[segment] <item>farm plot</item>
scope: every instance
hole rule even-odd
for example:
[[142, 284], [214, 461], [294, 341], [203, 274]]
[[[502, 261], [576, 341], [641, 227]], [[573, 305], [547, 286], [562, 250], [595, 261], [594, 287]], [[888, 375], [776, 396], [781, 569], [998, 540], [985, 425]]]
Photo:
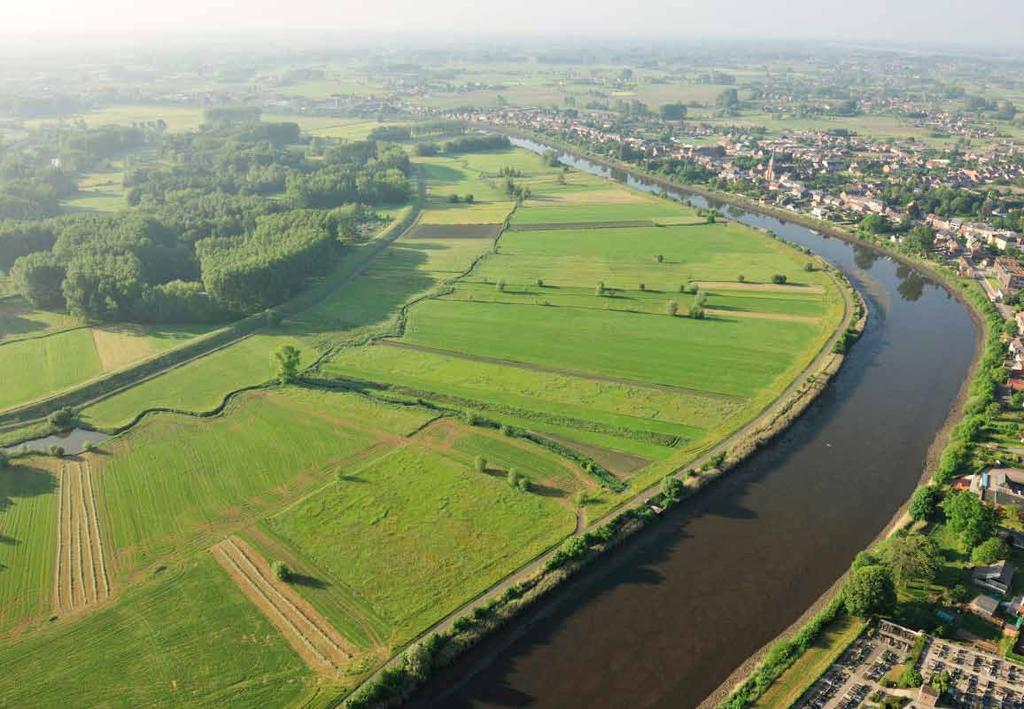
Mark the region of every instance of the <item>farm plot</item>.
[[60, 479], [57, 546], [55, 566], [56, 570], [53, 596], [54, 608], [60, 611], [70, 612], [103, 602], [111, 595], [111, 590], [104, 545], [100, 529], [91, 469], [88, 464], [75, 461], [63, 465]]
[[36, 632], [0, 642], [0, 660], [4, 668], [4, 680], [0, 689], [0, 705], [24, 707], [66, 706], [71, 696], [77, 706], [172, 707], [287, 706], [298, 700], [314, 682], [313, 675], [264, 615], [248, 601], [210, 555], [203, 553], [181, 566], [173, 566], [149, 578], [145, 584], [126, 589], [116, 600], [71, 621], [49, 623]]
[[408, 235], [408, 239], [493, 239], [498, 235], [501, 229], [501, 224], [476, 223], [428, 224], [421, 223], [412, 229]]
[[311, 669], [320, 673], [337, 671], [351, 658], [352, 652], [347, 643], [310, 605], [284, 583], [276, 579], [268, 564], [239, 538], [230, 537], [212, 547], [211, 552], [243, 592], [268, 618]]
[[90, 457], [97, 470], [102, 518], [117, 521], [111, 527], [110, 571], [115, 577], [130, 573], [158, 559], [206, 548], [222, 536], [260, 517], [273, 512], [336, 475], [383, 454], [434, 415], [421, 409], [391, 407], [354, 394], [296, 389], [242, 395], [223, 415], [209, 420], [171, 414], [154, 415], [104, 447], [104, 454]]
[[[569, 474], [542, 449], [524, 452], [457, 427], [420, 437], [327, 486], [268, 520], [270, 531], [326, 572], [332, 584], [344, 585], [373, 606], [392, 625], [391, 646], [399, 644], [573, 531], [575, 517], [565, 504], [573, 490], [557, 487]], [[505, 481], [506, 465], [522, 465], [519, 469], [539, 484], [529, 493], [512, 487]], [[481, 473], [470, 467], [475, 455], [482, 455], [497, 463]]]

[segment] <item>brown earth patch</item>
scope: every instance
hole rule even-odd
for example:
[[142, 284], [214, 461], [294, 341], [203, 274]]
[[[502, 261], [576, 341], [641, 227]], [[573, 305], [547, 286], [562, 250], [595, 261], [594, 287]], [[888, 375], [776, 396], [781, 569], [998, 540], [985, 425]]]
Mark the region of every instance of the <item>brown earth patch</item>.
[[750, 319], [756, 319], [795, 322], [810, 324], [820, 324], [822, 319], [812, 316], [806, 316], [778, 313], [772, 313], [757, 311], [746, 311], [740, 310], [722, 309], [711, 306], [706, 306], [706, 310], [710, 313], [724, 317], [732, 317]]
[[711, 290], [730, 290], [776, 292], [781, 292], [799, 295], [810, 293], [823, 294], [825, 290], [824, 286], [807, 284], [785, 284], [740, 282], [700, 281], [695, 284], [702, 289]]
[[146, 358], [154, 353], [149, 341], [139, 325], [106, 325], [101, 327], [92, 327], [91, 332], [94, 344], [104, 372], [112, 371]]
[[317, 611], [283, 582], [276, 578], [266, 561], [241, 540], [235, 537], [230, 537], [210, 548], [213, 555], [252, 603], [260, 609], [311, 669], [321, 674], [335, 672], [346, 665], [354, 655], [353, 648]]

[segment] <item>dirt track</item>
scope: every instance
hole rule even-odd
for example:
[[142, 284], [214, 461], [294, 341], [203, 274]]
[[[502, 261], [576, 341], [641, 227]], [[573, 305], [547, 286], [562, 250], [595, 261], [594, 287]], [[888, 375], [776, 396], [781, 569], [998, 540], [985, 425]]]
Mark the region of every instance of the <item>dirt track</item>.
[[230, 537], [211, 548], [211, 552], [245, 594], [279, 630], [310, 668], [319, 673], [331, 673], [342, 667], [353, 656], [352, 648], [323, 617], [287, 585], [277, 579], [266, 562], [240, 539]]
[[105, 554], [101, 537], [90, 468], [87, 463], [69, 462], [62, 468], [60, 481], [56, 565], [53, 599], [55, 609], [69, 612], [100, 603], [110, 597], [110, 586]]

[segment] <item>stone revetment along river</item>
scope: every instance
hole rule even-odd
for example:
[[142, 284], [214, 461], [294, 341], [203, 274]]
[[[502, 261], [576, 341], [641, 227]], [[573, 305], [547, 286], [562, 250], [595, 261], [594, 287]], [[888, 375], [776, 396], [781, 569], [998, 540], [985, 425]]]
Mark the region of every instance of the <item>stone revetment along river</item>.
[[[976, 346], [975, 326], [965, 306], [924, 274], [865, 247], [821, 235], [805, 227], [727, 206], [712, 204], [736, 221], [772, 230], [790, 242], [810, 249], [840, 268], [864, 295], [870, 310], [868, 326], [829, 388], [793, 426], [721, 479], [573, 579], [434, 681], [413, 703], [418, 706], [473, 707], [690, 707], [699, 704], [751, 655], [798, 619], [847, 569], [853, 557], [882, 531], [921, 477], [929, 447], [943, 425], [968, 372]], [[650, 191], [664, 191], [638, 178], [563, 154], [564, 163]], [[708, 207], [702, 198], [669, 191], [669, 195]], [[514, 144], [542, 153], [544, 145], [514, 139]]]

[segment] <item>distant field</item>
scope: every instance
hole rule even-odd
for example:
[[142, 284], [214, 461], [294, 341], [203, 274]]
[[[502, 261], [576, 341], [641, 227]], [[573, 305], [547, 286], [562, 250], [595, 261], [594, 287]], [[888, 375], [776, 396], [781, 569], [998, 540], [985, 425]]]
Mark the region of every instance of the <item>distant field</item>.
[[[181, 106], [137, 105], [128, 104], [107, 107], [77, 116], [91, 126], [114, 124], [121, 125], [131, 125], [135, 123], [146, 123], [162, 120], [166, 123], [169, 131], [176, 132], [198, 128], [203, 123], [203, 111], [201, 107]], [[60, 123], [58, 119], [37, 119], [24, 122], [28, 128], [36, 128], [44, 124]]]
[[179, 568], [161, 573], [116, 602], [86, 617], [59, 622], [40, 632], [0, 646], [0, 660], [5, 668], [0, 703], [9, 706], [62, 706], [73, 696], [75, 704], [83, 706], [190, 706], [217, 707], [226, 705], [253, 707], [286, 705], [308, 691], [311, 678], [309, 671], [260, 612], [252, 606], [210, 556], [205, 554]]

